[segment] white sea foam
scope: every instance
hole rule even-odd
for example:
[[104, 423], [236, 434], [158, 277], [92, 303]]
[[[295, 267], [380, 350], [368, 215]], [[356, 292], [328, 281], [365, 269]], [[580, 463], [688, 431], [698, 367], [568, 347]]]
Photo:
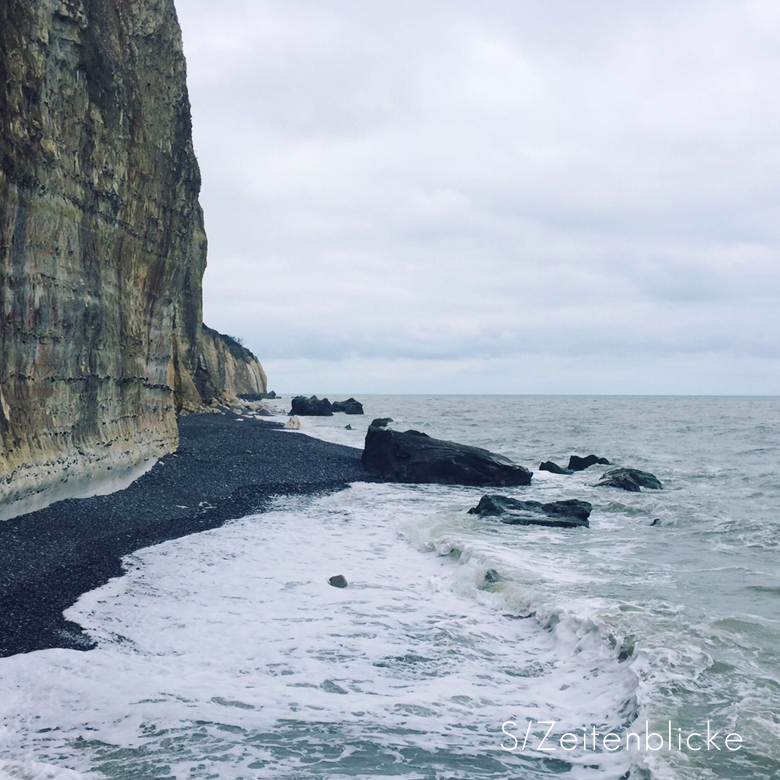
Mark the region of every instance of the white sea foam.
[[83, 776], [76, 772], [63, 768], [31, 761], [22, 763], [10, 762], [0, 762], [0, 780], [83, 780]]
[[[502, 452], [527, 465], [589, 451], [658, 473], [667, 488], [661, 493], [628, 494], [594, 487], [600, 467], [566, 478], [537, 471], [531, 486], [502, 492], [533, 499], [580, 498], [593, 502], [590, 530], [513, 527], [467, 514], [483, 491], [466, 488], [361, 484], [323, 499], [282, 503], [275, 511], [140, 552], [128, 560], [129, 574], [80, 599], [67, 616], [85, 625], [101, 644], [88, 654], [56, 649], [0, 661], [0, 761], [33, 762], [106, 777], [331, 778], [354, 777], [454, 778], [545, 777], [560, 771], [573, 778], [613, 780], [647, 766], [656, 780], [762, 779], [776, 775], [780, 700], [778, 610], [780, 587], [776, 572], [778, 473], [767, 461], [780, 428], [776, 407], [753, 402], [578, 399], [368, 399], [365, 418], [303, 418], [310, 434], [361, 437], [372, 416], [393, 416], [399, 428], [414, 427]], [[510, 753], [501, 750], [501, 723], [556, 720], [556, 733], [594, 727], [625, 732], [633, 720], [696, 729], [708, 720], [743, 735], [746, 748], [736, 756], [693, 754]], [[327, 578], [341, 572], [351, 583], [345, 591], [328, 586]], [[492, 584], [484, 580], [491, 568], [502, 578]]]
[[[291, 432], [304, 434], [322, 440], [356, 448], [362, 448], [367, 427], [372, 418], [365, 415], [347, 415], [343, 413], [337, 413], [330, 417], [306, 416], [297, 417], [301, 427], [292, 429]], [[291, 407], [290, 399], [281, 397], [274, 400], [272, 409], [277, 413], [267, 418], [270, 421], [285, 424], [290, 419], [287, 413]]]
[[[35, 720], [35, 729], [17, 733], [19, 753], [82, 771], [94, 766], [113, 778], [125, 776], [140, 763], [170, 764], [175, 777], [198, 777], [204, 751], [217, 751], [224, 761], [219, 777], [237, 777], [253, 768], [274, 777], [319, 777], [326, 767], [344, 767], [346, 751], [374, 777], [379, 764], [409, 761], [408, 777], [419, 769], [425, 778], [437, 766], [454, 777], [472, 776], [458, 766], [490, 758], [496, 777], [517, 768], [519, 758], [500, 749], [504, 721], [557, 720], [561, 732], [591, 725], [619, 727], [634, 683], [606, 646], [585, 634], [540, 631], [537, 622], [508, 617], [502, 593], [478, 590], [485, 573], [476, 562], [460, 563], [450, 557], [419, 556], [399, 534], [398, 518], [420, 500], [409, 488], [360, 485], [345, 493], [242, 520], [221, 529], [163, 544], [130, 557], [128, 574], [81, 598], [66, 616], [85, 625], [100, 647], [88, 654], [54, 650], [9, 659], [0, 666], [3, 689], [11, 692], [0, 707], [6, 721]], [[626, 758], [580, 752], [565, 756], [575, 766], [571, 777], [609, 777]], [[345, 591], [328, 586], [328, 577], [342, 572], [351, 584]]]

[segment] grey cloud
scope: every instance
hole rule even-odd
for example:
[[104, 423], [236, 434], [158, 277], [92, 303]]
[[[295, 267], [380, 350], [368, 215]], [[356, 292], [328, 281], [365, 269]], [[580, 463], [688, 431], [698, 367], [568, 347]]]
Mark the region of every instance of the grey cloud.
[[775, 392], [780, 361], [771, 341], [780, 324], [777, 202], [780, 185], [779, 11], [770, 2], [662, 2], [640, 6], [618, 2], [358, 2], [177, 0], [189, 66], [196, 146], [203, 172], [203, 201], [210, 244], [204, 312], [211, 325], [241, 334], [268, 366], [273, 384], [295, 389], [307, 366], [312, 384], [339, 376], [343, 389], [419, 389], [448, 391], [451, 381], [483, 392], [500, 383], [506, 392], [597, 392], [600, 370], [603, 392], [690, 392]]

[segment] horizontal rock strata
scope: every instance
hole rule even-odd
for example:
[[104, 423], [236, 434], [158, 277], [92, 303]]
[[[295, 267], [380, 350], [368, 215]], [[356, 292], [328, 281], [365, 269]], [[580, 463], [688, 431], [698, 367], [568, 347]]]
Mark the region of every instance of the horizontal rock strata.
[[0, 5], [0, 503], [6, 507], [15, 500], [33, 501], [49, 489], [135, 467], [177, 447], [177, 412], [203, 402], [201, 390], [244, 392], [266, 391], [261, 369], [240, 358], [231, 366], [224, 349], [210, 332], [202, 336], [201, 281], [206, 261], [206, 239], [199, 202], [200, 174], [192, 147], [190, 109], [180, 32], [172, 0], [4, 0]]

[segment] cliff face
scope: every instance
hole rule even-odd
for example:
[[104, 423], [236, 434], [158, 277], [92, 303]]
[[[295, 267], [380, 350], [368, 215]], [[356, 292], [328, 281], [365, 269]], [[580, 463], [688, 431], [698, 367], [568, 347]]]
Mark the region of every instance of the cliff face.
[[[0, 504], [67, 482], [97, 476], [102, 469], [130, 467], [177, 447], [177, 412], [202, 400], [198, 387], [207, 388], [208, 363], [201, 354], [215, 351], [213, 338], [202, 339], [201, 281], [206, 261], [206, 240], [199, 203], [200, 175], [192, 147], [190, 111], [180, 31], [171, 0], [1, 0], [0, 21]], [[211, 397], [220, 399], [219, 379], [211, 378]]]
[[230, 401], [240, 394], [267, 393], [267, 377], [255, 355], [230, 336], [226, 336], [204, 325], [202, 329], [200, 360], [195, 372], [195, 378], [203, 402], [208, 403], [215, 401]]

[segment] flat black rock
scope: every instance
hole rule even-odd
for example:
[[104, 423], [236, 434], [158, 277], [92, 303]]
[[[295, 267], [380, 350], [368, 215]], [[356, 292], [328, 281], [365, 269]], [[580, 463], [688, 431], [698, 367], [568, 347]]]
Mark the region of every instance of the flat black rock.
[[381, 480], [391, 482], [453, 484], [479, 486], [515, 486], [530, 484], [532, 472], [504, 457], [480, 448], [432, 438], [426, 434], [412, 430], [401, 432], [378, 426], [372, 423], [367, 432], [362, 459], [367, 471]]
[[505, 524], [520, 525], [536, 525], [552, 527], [589, 527], [589, 518], [592, 508], [590, 503], [574, 499], [545, 503], [529, 500], [525, 501], [495, 494], [483, 496], [477, 506], [470, 509], [469, 513], [485, 517], [496, 517]]
[[292, 399], [292, 407], [289, 416], [332, 416], [333, 412], [333, 406], [327, 398], [319, 399], [315, 395], [308, 398], [302, 396], [298, 396]]
[[595, 485], [598, 487], [612, 487], [622, 489], [631, 492], [640, 492], [640, 488], [659, 490], [663, 489], [663, 486], [659, 479], [653, 474], [636, 469], [628, 468], [617, 468], [604, 473], [599, 482]]
[[573, 471], [569, 469], [565, 469], [561, 467], [557, 464], [553, 462], [549, 461], [545, 461], [540, 464], [539, 469], [541, 471], [546, 471], [551, 473], [565, 475], [569, 475], [573, 473]]
[[571, 471], [582, 471], [596, 464], [609, 465], [611, 464], [606, 458], [602, 458], [592, 454], [584, 457], [582, 457], [575, 455], [570, 456], [569, 462], [567, 468]]
[[362, 415], [364, 412], [362, 404], [353, 398], [350, 398], [345, 401], [335, 401], [332, 405], [332, 409], [333, 413], [340, 412], [351, 415]]

